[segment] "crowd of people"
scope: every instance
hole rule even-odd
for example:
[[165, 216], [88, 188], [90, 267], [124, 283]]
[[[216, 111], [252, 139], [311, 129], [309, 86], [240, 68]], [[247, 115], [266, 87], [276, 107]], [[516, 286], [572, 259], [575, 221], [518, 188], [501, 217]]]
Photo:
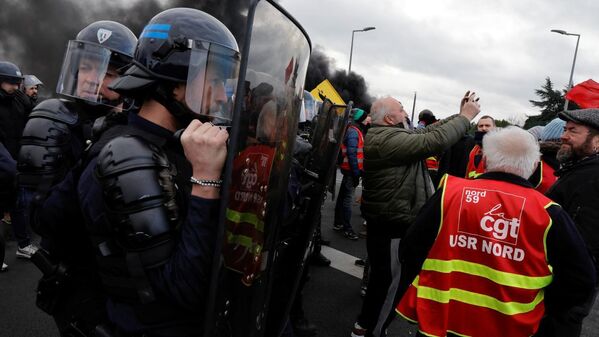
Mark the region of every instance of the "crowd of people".
[[[252, 287], [264, 271], [264, 235], [271, 182], [283, 171], [285, 154], [290, 154], [285, 116], [293, 104], [280, 98], [273, 85], [263, 82], [246, 92], [249, 133], [233, 164], [232, 175], [239, 175], [240, 203], [227, 205], [226, 233], [218, 233], [222, 177], [228, 153], [229, 128], [217, 125], [231, 118], [233, 106], [227, 84], [238, 77], [240, 48], [230, 30], [217, 19], [197, 9], [179, 8], [163, 11], [151, 19], [138, 37], [127, 27], [115, 21], [96, 21], [83, 28], [67, 47], [56, 92], [62, 97], [38, 102], [38, 91], [44, 84], [34, 75], [24, 75], [15, 63], [0, 61], [0, 204], [4, 224], [11, 227], [17, 242], [16, 257], [31, 259], [44, 274], [37, 288], [37, 305], [53, 317], [62, 336], [70, 336], [77, 330], [90, 337], [108, 331], [115, 336], [197, 336], [206, 323], [199, 319], [208, 298], [217, 239], [224, 236], [223, 264], [240, 274], [243, 287]], [[469, 90], [461, 99], [458, 113], [439, 121], [429, 109], [421, 111], [417, 126], [413, 128], [401, 101], [387, 95], [374, 101], [369, 111], [353, 108], [336, 160], [342, 177], [334, 213], [332, 228], [351, 241], [366, 236], [365, 281], [362, 307], [350, 332], [351, 336], [386, 337], [389, 324], [398, 316], [417, 325], [418, 336], [578, 336], [598, 294], [599, 231], [597, 227], [599, 192], [599, 109], [565, 110], [546, 126], [528, 130], [513, 126], [498, 128], [492, 116], [479, 116], [473, 137], [467, 133], [480, 112], [479, 97]], [[305, 272], [284, 335], [313, 336], [317, 330], [305, 320], [301, 307], [301, 289], [306, 280]], [[356, 188], [362, 183], [362, 194], [357, 198], [367, 231], [355, 231], [351, 223]], [[302, 179], [291, 180], [284, 194], [298, 196]], [[318, 248], [311, 261], [324, 266], [331, 264]], [[307, 153], [311, 148], [298, 137], [294, 153]], [[0, 236], [1, 271], [6, 271], [4, 238]], [[296, 205], [286, 199], [281, 208], [291, 215]], [[30, 227], [42, 238], [34, 244]], [[290, 70], [284, 81], [293, 81]]]
[[597, 227], [593, 225], [598, 201], [596, 166], [599, 161], [599, 108], [564, 111], [545, 126], [526, 131], [516, 126], [498, 128], [491, 116], [479, 117], [473, 137], [467, 134], [471, 121], [479, 112], [478, 98], [469, 92], [463, 97], [460, 114], [438, 121], [428, 109], [419, 114], [419, 125], [412, 128], [402, 104], [394, 98], [386, 97], [374, 102], [370, 111], [371, 123], [363, 142], [361, 213], [369, 226], [366, 241], [370, 269], [367, 289], [361, 311], [352, 330], [352, 336], [386, 336], [386, 329], [397, 315], [417, 326], [419, 336], [580, 336], [583, 321], [592, 308], [598, 289]]

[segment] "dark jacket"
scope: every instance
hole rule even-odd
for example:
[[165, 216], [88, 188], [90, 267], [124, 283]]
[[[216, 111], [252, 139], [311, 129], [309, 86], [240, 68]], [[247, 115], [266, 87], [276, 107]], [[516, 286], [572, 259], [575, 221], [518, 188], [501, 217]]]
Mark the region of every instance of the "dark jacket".
[[14, 188], [10, 188], [14, 184], [16, 173], [16, 162], [9, 153], [6, 149], [2, 143], [0, 143], [0, 207], [0, 211], [6, 211], [10, 209], [11, 205], [14, 200]]
[[408, 226], [412, 224], [420, 208], [433, 193], [434, 189], [433, 185], [423, 160], [432, 155], [442, 152], [461, 138], [466, 132], [470, 125], [469, 120], [462, 116], [455, 115], [423, 129], [411, 130], [393, 126], [372, 125], [365, 138], [364, 160], [362, 213], [369, 222], [369, 235], [373, 233], [379, 233], [393, 237], [401, 237]]
[[448, 174], [459, 177], [465, 177], [468, 164], [470, 151], [471, 151], [475, 144], [474, 138], [469, 135], [464, 135], [461, 139], [442, 154], [439, 160], [439, 168], [435, 179], [432, 180], [436, 187], [440, 179], [443, 175]]
[[560, 204], [573, 220], [585, 241], [587, 246], [595, 260], [595, 266], [599, 268], [599, 227], [597, 224], [599, 217], [599, 184], [599, 155], [596, 154], [581, 160], [564, 165], [564, 167], [556, 172], [558, 179], [547, 193], [548, 197]]
[[[129, 303], [111, 294], [107, 305], [109, 318], [121, 328], [128, 331], [152, 331], [158, 335], [163, 334], [191, 335], [190, 331], [200, 331], [209, 281], [218, 220], [219, 200], [210, 200], [190, 195], [191, 185], [188, 181], [191, 171], [191, 166], [184, 158], [182, 148], [173, 136], [171, 132], [132, 113], [129, 117], [129, 126], [140, 130], [156, 139], [162, 139], [161, 147], [169, 156], [171, 164], [177, 168], [176, 178], [179, 189], [178, 196], [179, 215], [182, 219], [178, 232], [175, 246], [167, 262], [154, 268], [149, 268], [145, 271], [150, 285], [156, 294], [156, 301], [147, 304]], [[81, 175], [77, 189], [82, 211], [89, 233], [104, 232], [116, 224], [110, 223], [103, 190], [94, 174], [97, 159], [93, 158]], [[116, 273], [116, 269], [108, 272]]]
[[20, 90], [16, 90], [14, 94], [10, 95], [5, 92], [4, 90], [0, 89], [0, 140], [14, 159], [17, 159], [20, 140], [28, 115], [31, 110], [30, 102], [27, 96]]

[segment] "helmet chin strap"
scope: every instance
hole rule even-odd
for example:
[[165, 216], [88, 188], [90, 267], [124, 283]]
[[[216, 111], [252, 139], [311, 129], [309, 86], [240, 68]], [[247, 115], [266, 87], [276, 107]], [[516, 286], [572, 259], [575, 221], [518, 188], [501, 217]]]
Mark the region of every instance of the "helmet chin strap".
[[165, 83], [163, 82], [158, 84], [153, 92], [152, 91], [151, 97], [161, 104], [173, 115], [180, 125], [181, 127], [185, 127], [191, 122], [194, 117], [192, 111], [183, 103], [175, 99], [173, 95], [173, 91], [174, 87], [172, 83]]

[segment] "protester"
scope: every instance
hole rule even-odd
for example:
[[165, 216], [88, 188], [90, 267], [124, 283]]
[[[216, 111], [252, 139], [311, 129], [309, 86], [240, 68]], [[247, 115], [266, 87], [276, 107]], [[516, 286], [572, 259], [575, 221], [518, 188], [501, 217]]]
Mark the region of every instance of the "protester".
[[469, 158], [466, 170], [466, 178], [470, 179], [474, 179], [479, 175], [485, 172], [485, 166], [483, 154], [482, 143], [483, 138], [485, 134], [495, 128], [495, 120], [491, 116], [485, 115], [480, 118], [477, 123], [477, 131], [475, 131], [475, 135], [474, 139], [476, 144], [472, 149], [469, 154]]
[[[409, 286], [397, 307], [397, 312], [411, 322], [418, 322], [418, 336], [433, 336], [514, 337], [534, 335], [544, 315], [553, 315], [556, 311], [581, 304], [587, 299], [595, 284], [595, 271], [590, 257], [584, 248], [583, 242], [572, 221], [561, 207], [533, 189], [527, 180], [539, 162], [539, 147], [532, 135], [516, 126], [489, 132], [483, 140], [487, 172], [474, 180], [445, 176], [441, 187], [425, 205], [402, 242], [400, 257], [402, 264], [402, 290]], [[570, 336], [570, 334], [556, 334], [556, 336]]]
[[557, 179], [555, 173], [559, 168], [559, 162], [556, 156], [561, 144], [560, 138], [566, 122], [558, 118], [555, 118], [544, 127], [539, 135], [541, 156], [541, 161], [534, 172], [529, 179], [532, 185], [540, 192], [545, 194]]
[[[572, 218], [594, 260], [596, 270], [599, 270], [599, 227], [596, 222], [599, 217], [599, 178], [597, 174], [599, 167], [599, 108], [586, 109], [558, 112], [558, 117], [567, 122], [561, 137], [562, 144], [556, 156], [562, 167], [556, 173], [558, 178], [554, 185], [547, 191], [547, 196], [561, 205]], [[549, 330], [556, 330], [558, 336], [579, 336], [581, 332], [583, 319], [589, 314], [599, 290], [599, 285], [595, 284], [594, 294], [578, 306], [557, 317], [554, 322], [548, 322]], [[589, 281], [594, 278], [587, 277]]]
[[424, 160], [432, 154], [441, 153], [463, 136], [470, 126], [470, 121], [481, 111], [474, 93], [467, 92], [462, 99], [459, 115], [455, 115], [422, 129], [412, 130], [406, 129], [406, 113], [401, 103], [394, 98], [384, 97], [374, 102], [371, 109], [372, 124], [365, 138], [365, 161], [364, 165], [362, 213], [368, 224], [367, 251], [370, 262], [370, 277], [362, 308], [352, 331], [352, 336], [384, 336], [386, 328], [393, 317], [392, 313], [400, 273], [397, 258], [399, 242], [407, 229], [413, 222], [419, 209], [432, 194], [434, 190], [430, 177], [426, 171]]
[[351, 240], [357, 240], [358, 236], [353, 229], [351, 225], [352, 206], [353, 202], [355, 189], [358, 185], [363, 171], [364, 147], [364, 135], [366, 131], [366, 127], [370, 124], [370, 118], [364, 110], [356, 108], [352, 112], [352, 123], [349, 124], [346, 130], [345, 137], [341, 146], [341, 151], [342, 161], [339, 166], [343, 177], [340, 186], [335, 208], [335, 213], [333, 229], [338, 231], [342, 230], [345, 237]]
[[432, 111], [428, 109], [424, 109], [419, 113], [418, 118], [418, 123], [416, 127], [417, 128], [424, 128], [438, 121], [438, 120], [435, 116]]
[[[439, 154], [435, 154], [435, 155], [428, 157], [425, 162], [429, 173], [433, 182], [435, 186], [438, 181], [437, 177], [439, 168]], [[432, 124], [436, 123], [438, 120], [430, 110], [424, 108], [419, 114], [419, 120], [417, 128], [423, 128]]]

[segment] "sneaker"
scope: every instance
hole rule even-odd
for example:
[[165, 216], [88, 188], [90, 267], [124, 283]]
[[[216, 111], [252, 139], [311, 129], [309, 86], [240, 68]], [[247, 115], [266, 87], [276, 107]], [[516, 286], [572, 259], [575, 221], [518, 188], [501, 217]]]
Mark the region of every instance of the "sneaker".
[[16, 256], [20, 258], [24, 258], [28, 259], [36, 252], [38, 248], [31, 244], [28, 245], [22, 248], [19, 247], [16, 252]]
[[3, 272], [7, 270], [8, 269], [8, 265], [4, 263], [2, 263], [2, 268], [1, 266], [0, 272]]
[[363, 328], [356, 322], [354, 325], [354, 326], [351, 333], [351, 337], [364, 337], [366, 334], [367, 330]]
[[363, 230], [363, 231], [358, 232], [358, 236], [362, 238], [367, 238], [367, 230]]
[[350, 229], [345, 231], [344, 234], [345, 237], [351, 240], [358, 240], [359, 237], [358, 236], [354, 231]]
[[335, 224], [334, 226], [333, 224], [333, 230], [338, 231], [340, 231], [344, 228], [342, 227], [344, 226]]

